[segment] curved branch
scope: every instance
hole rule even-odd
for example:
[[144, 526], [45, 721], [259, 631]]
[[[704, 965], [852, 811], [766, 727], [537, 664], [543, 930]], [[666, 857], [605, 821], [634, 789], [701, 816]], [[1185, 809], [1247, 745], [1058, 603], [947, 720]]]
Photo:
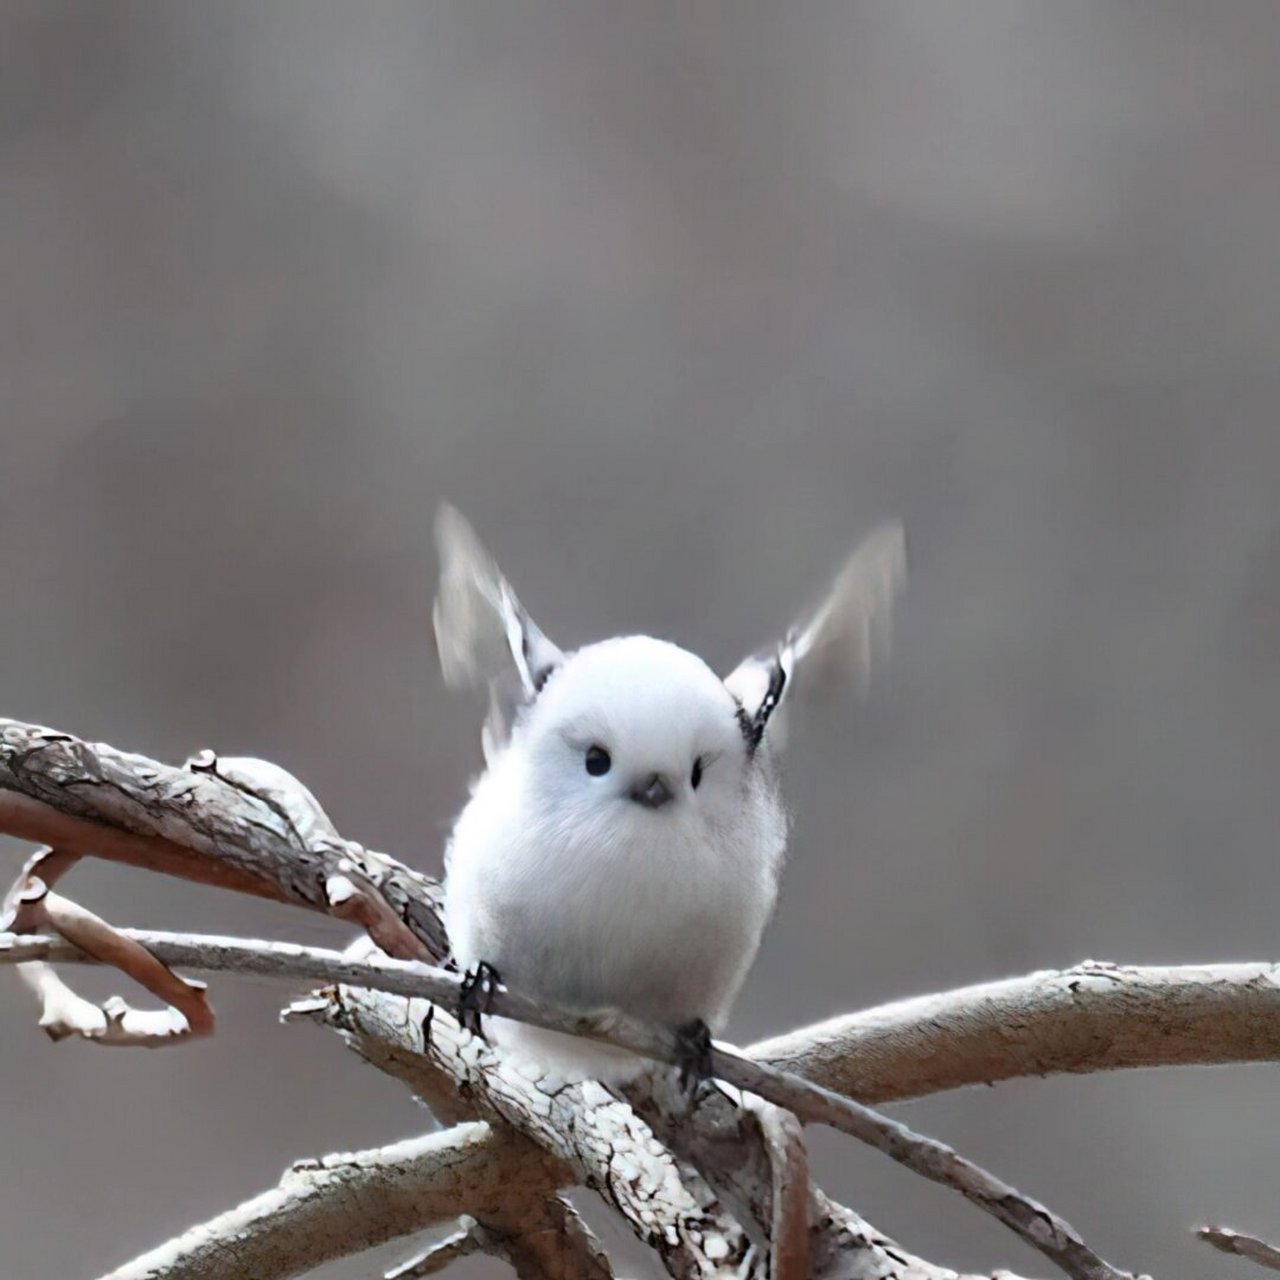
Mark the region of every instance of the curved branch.
[[1207, 1225], [1196, 1229], [1196, 1237], [1223, 1253], [1243, 1257], [1271, 1270], [1280, 1270], [1280, 1249], [1260, 1238], [1220, 1226]]
[[809, 1180], [807, 1151], [804, 1144], [802, 1127], [796, 1117], [772, 1104], [762, 1103], [758, 1105], [760, 1127], [770, 1166], [770, 1227], [771, 1257], [770, 1274], [773, 1280], [806, 1280], [810, 1271], [808, 1243], [810, 1206], [813, 1195]]
[[745, 1051], [754, 1059], [870, 1103], [880, 1104], [1019, 1077], [1145, 1067], [1239, 1063], [1280, 1060], [1280, 966], [1261, 963], [1166, 967], [1123, 967], [1090, 960], [1071, 969], [1036, 972], [1026, 976], [903, 1001], [840, 1017], [753, 1044]]
[[118, 996], [98, 1006], [76, 994], [45, 961], [19, 964], [18, 974], [41, 1002], [40, 1026], [54, 1041], [76, 1034], [99, 1044], [155, 1047], [213, 1033], [214, 1017], [204, 993], [204, 985], [177, 976], [144, 947], [115, 930], [106, 921], [50, 890], [77, 861], [79, 856], [47, 846], [32, 856], [0, 906], [0, 925], [24, 934], [49, 928], [99, 962], [115, 967], [165, 1002], [168, 1007], [160, 1012], [134, 1009]]
[[[613, 1272], [597, 1241], [569, 1203], [556, 1193], [562, 1182], [559, 1168], [533, 1145], [481, 1122], [467, 1122], [441, 1132], [358, 1153], [334, 1155], [292, 1165], [276, 1187], [134, 1259], [101, 1280], [222, 1280], [231, 1275], [278, 1280], [303, 1274], [320, 1265], [468, 1214], [464, 1245], [452, 1238], [436, 1263], [480, 1249], [507, 1260], [521, 1280], [544, 1280], [571, 1275], [586, 1280], [611, 1280]], [[395, 1274], [425, 1275], [424, 1254]]]
[[341, 838], [309, 790], [280, 767], [250, 758], [223, 758], [204, 750], [182, 769], [43, 727], [0, 718], [0, 833], [195, 881], [272, 898], [353, 921], [366, 928], [386, 953], [405, 957], [443, 959], [447, 948], [439, 918], [439, 891], [433, 880], [390, 858]]
[[220, 1280], [229, 1275], [253, 1276], [255, 1280], [286, 1280], [326, 1263], [499, 1202], [508, 1179], [521, 1173], [510, 1162], [520, 1156], [485, 1123], [472, 1123], [376, 1149], [301, 1162], [285, 1172], [278, 1186], [191, 1230], [110, 1273], [101, 1280]]
[[[1243, 1062], [1280, 1058], [1276, 975], [1270, 965], [1135, 969], [1091, 963], [902, 1002], [842, 1017], [760, 1042], [747, 1052], [756, 1059], [872, 1104], [1019, 1076], [1173, 1064]], [[292, 776], [266, 762], [201, 754], [181, 769], [42, 727], [0, 718], [0, 833], [56, 846], [69, 857], [96, 856], [348, 917], [373, 910], [362, 891], [369, 883], [436, 960], [445, 956], [438, 884], [394, 860], [340, 838], [314, 797]]]

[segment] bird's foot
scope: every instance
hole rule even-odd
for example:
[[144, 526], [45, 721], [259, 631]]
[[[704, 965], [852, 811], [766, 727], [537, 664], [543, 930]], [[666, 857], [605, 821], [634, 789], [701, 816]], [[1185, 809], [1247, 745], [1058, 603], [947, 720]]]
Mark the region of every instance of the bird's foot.
[[710, 1030], [706, 1022], [699, 1018], [682, 1025], [675, 1030], [677, 1061], [681, 1088], [687, 1092], [691, 1099], [695, 1099], [700, 1087], [712, 1077], [712, 1039]]
[[455, 1011], [459, 1025], [484, 1039], [484, 1035], [481, 1023], [481, 1017], [491, 1012], [494, 995], [501, 984], [501, 974], [488, 962], [480, 961], [473, 970], [465, 972], [461, 986]]

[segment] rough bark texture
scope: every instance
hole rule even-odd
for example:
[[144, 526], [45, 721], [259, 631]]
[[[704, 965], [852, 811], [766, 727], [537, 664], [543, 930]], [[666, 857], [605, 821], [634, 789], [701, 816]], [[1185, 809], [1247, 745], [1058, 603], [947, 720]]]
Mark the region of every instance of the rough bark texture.
[[[716, 1096], [691, 1113], [660, 1072], [627, 1100], [591, 1082], [567, 1086], [530, 1078], [423, 998], [453, 1005], [459, 977], [422, 963], [447, 956], [437, 886], [430, 879], [340, 837], [311, 793], [284, 771], [261, 761], [201, 755], [180, 770], [37, 727], [0, 720], [0, 831], [57, 844], [32, 865], [10, 901], [10, 917], [20, 931], [60, 927], [75, 916], [48, 888], [82, 856], [93, 854], [272, 897], [351, 920], [391, 957], [219, 940], [133, 934], [96, 920], [78, 943], [95, 959], [121, 963], [160, 995], [178, 980], [161, 965], [140, 962], [140, 943], [156, 961], [318, 978], [336, 985], [294, 1007], [339, 1029], [367, 1060], [405, 1080], [447, 1124], [486, 1121], [501, 1128], [504, 1155], [487, 1154], [509, 1194], [480, 1221], [488, 1239], [528, 1275], [606, 1273], [606, 1265], [557, 1192], [572, 1183], [595, 1189], [676, 1277], [761, 1274], [875, 1277], [940, 1277], [951, 1274], [905, 1253], [807, 1183], [799, 1126], [765, 1107], [733, 1108]], [[959, 1189], [1080, 1280], [1116, 1280], [1122, 1274], [1094, 1255], [1063, 1220], [947, 1149], [811, 1081], [716, 1045], [714, 1074], [797, 1114], [853, 1133], [920, 1172]], [[953, 1032], [926, 1001], [911, 1032], [900, 1017], [886, 1041], [873, 1014], [792, 1036], [775, 1059], [831, 1079], [867, 1045], [867, 1076], [894, 1077], [890, 1054], [950, 1057]], [[672, 1060], [671, 1034], [614, 1017], [605, 1028], [502, 991], [494, 1011], [561, 1029], [603, 1035], [658, 1060]], [[1087, 966], [1060, 982], [1077, 1017], [1090, 1018], [1124, 983], [1106, 966]], [[978, 1003], [971, 1039], [988, 1042], [983, 1080], [1009, 1008]], [[208, 1229], [196, 1229], [163, 1255], [187, 1265], [209, 1247]], [[10, 941], [7, 956], [26, 961], [62, 957], [61, 943]], [[979, 1055], [971, 1052], [951, 1074], [917, 1080], [917, 1092], [955, 1086]], [[246, 1236], [265, 1239], [295, 1214], [254, 1213]], [[330, 1177], [303, 1189], [302, 1206], [341, 1182]], [[1069, 1024], [1060, 994], [1044, 1007]], [[1038, 1071], [1054, 1069], [1048, 1055], [1035, 1059]], [[1256, 972], [1248, 978], [1250, 992], [1266, 984]], [[279, 1210], [281, 1189], [266, 1198]], [[1204, 1019], [1187, 1036], [1209, 1031]]]
[[443, 959], [448, 949], [439, 921], [439, 890], [432, 880], [399, 863], [339, 837], [310, 793], [282, 770], [265, 762], [199, 754], [183, 770], [42, 727], [0, 718], [0, 829], [9, 834], [190, 879], [279, 899], [317, 911], [352, 919], [351, 898], [333, 901], [334, 886], [377, 889], [376, 895], [357, 891], [357, 902], [384, 905], [380, 920], [360, 920], [388, 953]]
[[[685, 1219], [666, 1219], [669, 1238], [657, 1247], [672, 1275], [697, 1274], [684, 1268], [710, 1266], [707, 1275], [734, 1274], [739, 1258], [750, 1274], [763, 1274], [769, 1246], [760, 1223], [772, 1221], [771, 1163], [751, 1114], [712, 1094], [693, 1114], [678, 1114], [668, 1105], [669, 1080], [655, 1077], [637, 1086], [637, 1105], [662, 1117], [663, 1133], [648, 1138], [644, 1125], [621, 1119], [626, 1110], [618, 1099], [596, 1084], [562, 1087], [546, 1094], [532, 1081], [503, 1079], [496, 1087], [490, 1052], [438, 1013], [432, 1021], [431, 1047], [426, 1053], [419, 1035], [427, 1004], [341, 986], [319, 1001], [305, 1001], [300, 1014], [337, 1028], [361, 1057], [398, 1079], [435, 1109], [444, 1074], [466, 1083], [460, 1090], [472, 1104], [521, 1128], [543, 1133], [565, 1168], [564, 1178], [597, 1188], [642, 1237], [656, 1225], [648, 1216], [661, 1209], [689, 1212]], [[809, 1253], [811, 1275], [846, 1280], [960, 1280], [955, 1272], [912, 1255], [852, 1212], [816, 1193], [811, 1206]], [[744, 1219], [756, 1225], [750, 1234], [723, 1216], [710, 1186], [681, 1193], [674, 1188], [681, 1167], [662, 1141], [679, 1134], [679, 1148], [721, 1185], [733, 1185]]]
[[333, 989], [324, 1008], [307, 1001], [305, 1013], [341, 1032], [355, 1050], [375, 1065], [390, 1070], [437, 1110], [453, 1110], [446, 1097], [452, 1091], [479, 1115], [513, 1127], [564, 1165], [564, 1182], [589, 1186], [623, 1217], [637, 1237], [656, 1251], [671, 1275], [682, 1277], [714, 1276], [743, 1262], [751, 1243], [742, 1228], [725, 1214], [701, 1180], [685, 1179], [673, 1156], [628, 1104], [595, 1082], [546, 1086], [507, 1065], [478, 1038], [462, 1030], [451, 1016], [435, 1009], [426, 1037], [422, 1031], [432, 1006], [423, 999], [402, 1000], [354, 987]]

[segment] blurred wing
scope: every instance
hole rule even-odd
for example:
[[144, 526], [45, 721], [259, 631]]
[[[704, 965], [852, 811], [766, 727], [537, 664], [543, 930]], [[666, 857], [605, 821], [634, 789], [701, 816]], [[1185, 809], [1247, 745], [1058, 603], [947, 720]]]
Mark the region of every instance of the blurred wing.
[[887, 651], [891, 637], [892, 606], [906, 584], [906, 546], [903, 526], [896, 522], [879, 526], [859, 545], [837, 577], [825, 601], [808, 622], [800, 628], [792, 641], [797, 676], [805, 684], [831, 681], [859, 691], [865, 690], [874, 658]]
[[490, 757], [509, 737], [511, 724], [521, 705], [534, 698], [553, 669], [563, 660], [563, 653], [538, 629], [470, 524], [455, 508], [443, 504], [437, 515], [435, 530], [440, 560], [440, 582], [432, 614], [437, 650], [444, 680], [451, 688], [489, 687], [490, 711], [485, 730], [485, 754]]
[[905, 584], [906, 554], [904, 527], [895, 522], [878, 527], [857, 547], [834, 582], [825, 600], [812, 616], [791, 630], [776, 650], [747, 658], [724, 681], [742, 706], [745, 730], [753, 744], [760, 741], [768, 724], [793, 687], [865, 690], [874, 657], [888, 648], [893, 603]]

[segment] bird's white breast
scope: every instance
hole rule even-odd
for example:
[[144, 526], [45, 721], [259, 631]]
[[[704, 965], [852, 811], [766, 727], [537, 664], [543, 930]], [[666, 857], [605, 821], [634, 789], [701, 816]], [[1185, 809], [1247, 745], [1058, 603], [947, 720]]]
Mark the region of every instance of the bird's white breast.
[[[510, 987], [560, 1005], [587, 1010], [612, 1008], [673, 1026], [701, 1017], [714, 1028], [721, 1024], [753, 957], [776, 895], [777, 874], [785, 840], [785, 819], [772, 781], [763, 775], [743, 790], [730, 818], [709, 827], [697, 811], [652, 814], [637, 807], [560, 804], [534, 793], [526, 755], [508, 749], [480, 781], [455, 827], [447, 856], [446, 923], [458, 962], [465, 968], [489, 961]], [[500, 1037], [563, 1069], [567, 1062], [593, 1074], [619, 1074], [613, 1054], [589, 1055], [584, 1044], [529, 1029], [498, 1028]]]

